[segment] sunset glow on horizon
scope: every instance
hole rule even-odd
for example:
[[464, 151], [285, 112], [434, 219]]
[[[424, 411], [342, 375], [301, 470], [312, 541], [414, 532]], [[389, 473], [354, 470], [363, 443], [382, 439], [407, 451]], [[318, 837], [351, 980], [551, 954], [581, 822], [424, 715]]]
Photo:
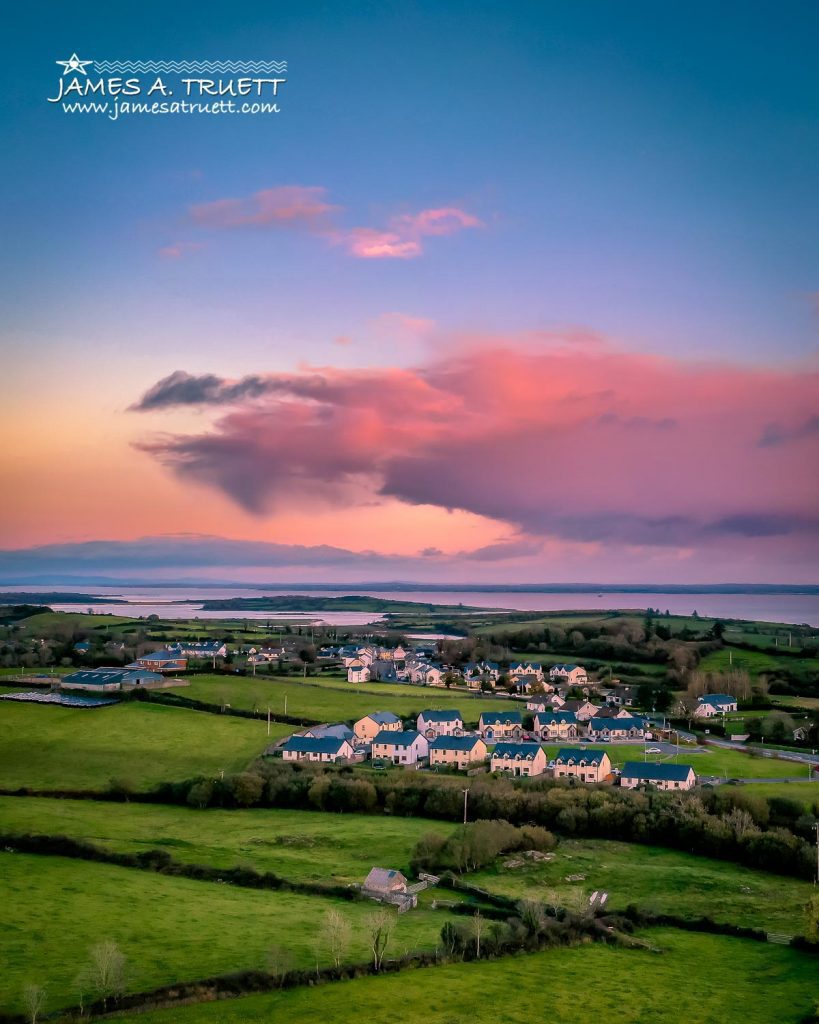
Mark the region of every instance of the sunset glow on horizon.
[[[443, 11], [423, 2], [409, 10], [338, 8], [329, 31], [319, 9], [262, 7], [228, 31], [216, 5], [191, 6], [183, 58], [218, 54], [287, 57], [290, 69], [276, 117], [105, 120], [64, 114], [45, 101], [59, 75], [55, 59], [157, 50], [135, 18], [60, 11], [12, 57], [25, 88], [4, 112], [13, 180], [4, 201], [3, 359], [0, 548], [0, 578], [82, 574], [275, 580], [412, 580], [436, 582], [815, 582], [819, 533], [819, 269], [815, 90], [806, 89], [808, 27], [795, 18], [772, 50], [764, 19], [750, 10], [739, 34], [729, 14], [592, 5], [594, 13], [524, 4], [515, 20], [496, 2]], [[186, 537], [178, 562], [156, 539]], [[114, 545], [89, 555], [89, 541]], [[170, 18], [167, 48], [179, 37]]]

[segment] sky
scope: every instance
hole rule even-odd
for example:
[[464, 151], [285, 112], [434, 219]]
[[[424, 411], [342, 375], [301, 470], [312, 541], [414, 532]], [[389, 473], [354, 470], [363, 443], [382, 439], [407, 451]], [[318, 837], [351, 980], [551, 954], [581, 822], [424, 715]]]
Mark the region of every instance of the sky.
[[[799, 2], [726, 4], [425, 2], [244, 3], [241, 7], [183, 2], [19, 9], [9, 17], [10, 54], [3, 62], [0, 318], [2, 361], [0, 380], [0, 579], [79, 573], [249, 580], [491, 582], [817, 582], [819, 483], [819, 84], [814, 53], [819, 8]], [[114, 61], [287, 61], [275, 113], [130, 115], [69, 112], [52, 99], [72, 81], [110, 79], [93, 62]], [[90, 64], [81, 72], [58, 64], [74, 55]], [[163, 74], [180, 98], [181, 76]]]

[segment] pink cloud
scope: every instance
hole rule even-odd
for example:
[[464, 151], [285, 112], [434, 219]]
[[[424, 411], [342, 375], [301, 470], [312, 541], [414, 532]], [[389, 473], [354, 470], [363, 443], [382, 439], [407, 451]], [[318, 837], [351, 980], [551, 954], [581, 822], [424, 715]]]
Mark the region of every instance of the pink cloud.
[[189, 219], [195, 226], [212, 229], [261, 228], [283, 228], [300, 229], [324, 239], [328, 244], [342, 247], [350, 255], [363, 259], [412, 259], [422, 254], [424, 237], [452, 235], [462, 230], [482, 226], [482, 222], [475, 216], [457, 207], [446, 207], [425, 209], [413, 214], [403, 214], [390, 218], [384, 227], [362, 226], [347, 228], [337, 222], [344, 209], [327, 201], [327, 189], [323, 187], [291, 185], [262, 190], [249, 197], [219, 199], [191, 206], [188, 212]]
[[427, 235], [434, 236], [449, 235], [466, 228], [481, 227], [482, 223], [478, 218], [456, 207], [425, 209], [416, 214], [398, 216], [392, 219], [391, 223], [395, 228], [410, 236], [421, 237]]
[[306, 227], [310, 230], [318, 231], [325, 230], [328, 217], [341, 209], [325, 201], [327, 189], [315, 186], [280, 186], [257, 192], [249, 198], [239, 199], [228, 198], [191, 206], [189, 212], [190, 219], [197, 225], [213, 228], [232, 228], [253, 226]]
[[402, 236], [398, 233], [361, 227], [337, 236], [337, 240], [343, 244], [351, 255], [364, 259], [374, 259], [393, 258], [404, 259], [413, 258], [421, 254], [423, 250], [420, 241]]
[[421, 317], [408, 315], [400, 312], [388, 312], [379, 315], [371, 321], [372, 326], [378, 336], [391, 339], [404, 338], [413, 340], [423, 338], [431, 334], [437, 328], [434, 320]]
[[177, 260], [192, 252], [198, 251], [204, 248], [204, 243], [186, 241], [182, 241], [169, 244], [160, 248], [157, 252], [161, 259]]
[[[155, 409], [190, 404], [224, 409], [209, 432], [154, 439], [141, 446], [181, 476], [216, 487], [260, 515], [309, 491], [327, 501], [357, 504], [380, 497], [467, 511], [499, 521], [521, 536], [628, 550], [659, 549], [712, 553], [741, 567], [748, 558], [817, 557], [819, 480], [804, 469], [819, 459], [819, 433], [799, 426], [812, 420], [819, 373], [809, 371], [698, 364], [623, 351], [605, 344], [538, 347], [530, 337], [486, 340], [469, 351], [464, 345], [414, 369], [316, 369], [294, 374], [257, 375], [237, 381], [175, 375], [151, 389], [140, 407]], [[762, 443], [772, 423], [794, 424], [790, 443]]]

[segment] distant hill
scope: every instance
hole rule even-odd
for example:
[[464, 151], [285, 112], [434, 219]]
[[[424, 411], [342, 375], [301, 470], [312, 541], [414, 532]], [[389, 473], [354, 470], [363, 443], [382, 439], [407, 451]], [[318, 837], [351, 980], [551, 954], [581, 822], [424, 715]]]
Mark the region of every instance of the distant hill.
[[82, 604], [97, 603], [119, 603], [118, 599], [114, 599], [81, 593], [52, 591], [54, 592], [0, 592], [0, 604], [17, 604], [46, 605], [57, 603], [65, 604], [70, 603]]
[[202, 606], [204, 610], [225, 611], [357, 611], [377, 613], [409, 613], [416, 612], [437, 613], [459, 611], [467, 612], [488, 610], [464, 605], [450, 605], [387, 599], [357, 595], [330, 597], [314, 597], [301, 595], [282, 595], [247, 598], [233, 598], [206, 600]]
[[45, 612], [53, 610], [49, 607], [40, 605], [22, 604], [10, 605], [0, 604], [0, 623], [6, 624], [18, 621]]

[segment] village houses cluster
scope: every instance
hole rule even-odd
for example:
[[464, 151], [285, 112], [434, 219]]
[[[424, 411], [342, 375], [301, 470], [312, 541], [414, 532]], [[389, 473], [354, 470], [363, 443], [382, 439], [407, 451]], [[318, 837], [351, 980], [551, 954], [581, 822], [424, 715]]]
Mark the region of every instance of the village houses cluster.
[[[630, 686], [591, 684], [584, 666], [560, 663], [546, 668], [534, 661], [512, 662], [507, 668], [486, 659], [457, 668], [443, 665], [429, 646], [389, 647], [366, 643], [319, 649], [318, 660], [340, 663], [351, 685], [372, 681], [412, 683], [418, 686], [494, 692], [506, 697], [495, 711], [481, 713], [476, 726], [468, 727], [458, 709], [426, 709], [407, 723], [391, 711], [373, 711], [353, 723], [324, 724], [302, 730], [275, 745], [270, 751], [290, 762], [353, 763], [369, 760], [376, 767], [391, 765], [429, 770], [488, 771], [519, 777], [573, 778], [586, 783], [617, 781], [624, 787], [650, 785], [669, 790], [688, 790], [697, 782], [693, 767], [670, 762], [631, 761], [616, 770], [604, 745], [621, 743], [647, 743], [652, 737], [648, 720], [630, 709], [635, 694]], [[61, 686], [68, 689], [111, 690], [172, 685], [188, 667], [188, 661], [225, 659], [228, 647], [219, 641], [173, 642], [124, 666], [81, 669], [62, 677]], [[726, 694], [711, 694], [700, 697], [694, 715], [707, 718], [737, 710], [736, 699]], [[282, 649], [247, 647], [240, 650], [250, 664], [282, 657]], [[544, 744], [559, 747], [550, 758], [544, 749]], [[524, 726], [523, 698], [528, 719]]]
[[[581, 709], [551, 710], [547, 702], [529, 702], [528, 709], [536, 705], [533, 730], [524, 729], [522, 711], [509, 709], [481, 713], [476, 729], [468, 729], [460, 712], [455, 709], [425, 709], [417, 715], [411, 729], [398, 715], [388, 711], [372, 711], [351, 725], [340, 723], [311, 727], [280, 742], [271, 752], [280, 752], [284, 761], [304, 761], [326, 764], [371, 761], [376, 765], [466, 771], [487, 770], [517, 777], [532, 777], [550, 774], [555, 778], [574, 778], [582, 782], [599, 783], [619, 779], [621, 785], [629, 788], [646, 783], [666, 790], [686, 790], [692, 788], [697, 778], [691, 766], [667, 762], [627, 762], [621, 771], [614, 769], [606, 750], [575, 743], [579, 740], [596, 742], [645, 741], [650, 735], [646, 721], [620, 709], [609, 719], [610, 713], [583, 700]], [[562, 744], [552, 759], [548, 759], [543, 744]]]

